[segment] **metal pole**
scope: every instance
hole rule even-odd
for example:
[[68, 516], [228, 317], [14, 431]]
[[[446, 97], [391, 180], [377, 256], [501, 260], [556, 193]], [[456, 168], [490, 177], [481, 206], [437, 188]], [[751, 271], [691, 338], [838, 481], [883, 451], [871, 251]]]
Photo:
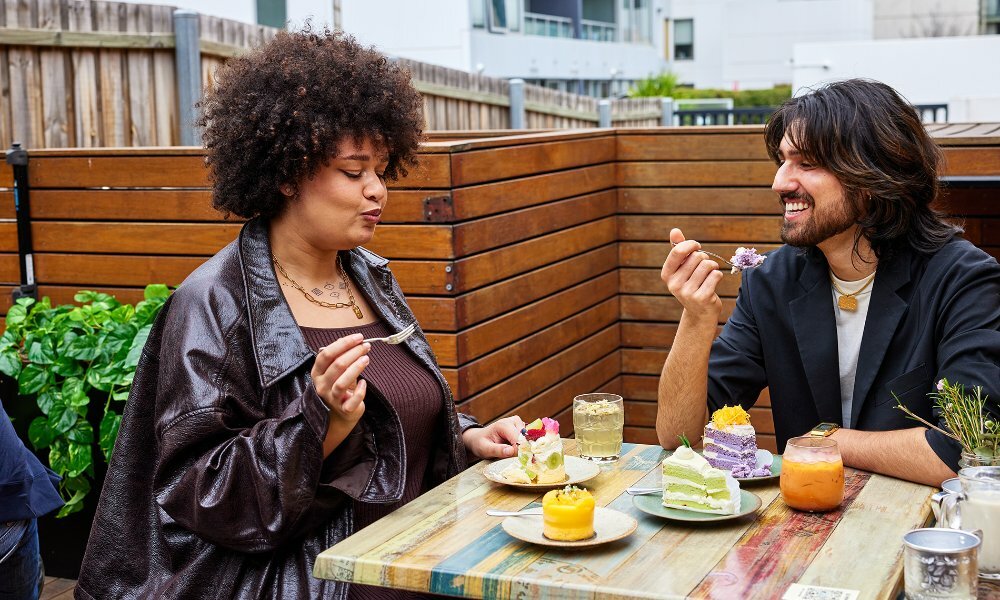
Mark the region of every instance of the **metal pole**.
[[598, 126], [601, 128], [607, 128], [611, 127], [611, 101], [608, 99], [603, 99], [598, 101]]
[[509, 80], [510, 116], [510, 129], [524, 129], [526, 125], [525, 103], [524, 88], [525, 83], [523, 79], [517, 78]]
[[674, 119], [674, 103], [672, 97], [663, 97], [661, 100], [661, 126], [672, 126]]
[[33, 264], [33, 244], [31, 232], [30, 211], [30, 190], [28, 182], [28, 155], [26, 150], [22, 148], [20, 143], [14, 142], [11, 147], [6, 153], [5, 162], [12, 167], [14, 187], [14, 204], [16, 219], [17, 241], [20, 272], [20, 286], [13, 291], [13, 298], [31, 297], [37, 300], [37, 289]]
[[199, 16], [197, 12], [185, 10], [174, 10], [173, 15], [175, 42], [175, 55], [180, 133], [180, 145], [190, 146], [201, 145], [201, 130], [196, 126], [197, 115], [196, 104], [201, 98], [201, 74]]

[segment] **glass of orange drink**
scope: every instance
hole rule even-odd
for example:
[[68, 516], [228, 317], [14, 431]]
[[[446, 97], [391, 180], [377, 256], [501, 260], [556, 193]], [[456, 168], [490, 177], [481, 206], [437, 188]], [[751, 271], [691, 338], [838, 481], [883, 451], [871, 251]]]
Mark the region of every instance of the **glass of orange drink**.
[[836, 441], [830, 438], [805, 436], [789, 439], [783, 457], [780, 476], [780, 491], [783, 501], [791, 508], [805, 511], [818, 512], [833, 510], [841, 504], [844, 496], [845, 483], [843, 462]]

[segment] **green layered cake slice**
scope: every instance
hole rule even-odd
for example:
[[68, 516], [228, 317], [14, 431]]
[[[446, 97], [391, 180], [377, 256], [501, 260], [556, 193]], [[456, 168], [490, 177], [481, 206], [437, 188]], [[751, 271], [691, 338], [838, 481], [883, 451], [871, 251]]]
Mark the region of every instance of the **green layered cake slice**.
[[740, 505], [740, 495], [739, 484], [726, 472], [712, 467], [705, 459], [688, 447], [682, 446], [662, 462], [663, 506], [671, 508], [677, 508], [715, 514], [736, 514]]

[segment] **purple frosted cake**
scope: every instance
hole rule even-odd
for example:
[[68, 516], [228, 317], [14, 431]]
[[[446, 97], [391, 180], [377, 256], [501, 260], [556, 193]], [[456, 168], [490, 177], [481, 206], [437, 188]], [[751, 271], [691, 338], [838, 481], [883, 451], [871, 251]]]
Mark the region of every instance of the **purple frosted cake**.
[[756, 465], [757, 444], [755, 431], [750, 422], [749, 414], [740, 406], [732, 407], [725, 406], [713, 413], [712, 419], [704, 428], [704, 456], [713, 467], [728, 471], [736, 477], [756, 477], [770, 475], [769, 465], [758, 469]]

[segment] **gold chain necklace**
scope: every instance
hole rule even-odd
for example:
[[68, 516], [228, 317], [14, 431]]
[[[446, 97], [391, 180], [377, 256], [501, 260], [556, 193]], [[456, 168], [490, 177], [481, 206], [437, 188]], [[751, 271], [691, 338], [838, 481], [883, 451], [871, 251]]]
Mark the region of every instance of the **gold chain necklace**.
[[851, 293], [847, 293], [839, 287], [831, 271], [830, 277], [833, 287], [840, 295], [838, 298], [838, 307], [843, 310], [852, 312], [857, 310], [858, 304], [856, 296], [863, 291], [873, 282], [876, 272], [873, 272], [859, 289]]
[[341, 302], [331, 303], [320, 300], [316, 298], [290, 277], [276, 257], [272, 255], [272, 259], [279, 273], [297, 290], [302, 293], [307, 300], [322, 307], [331, 309], [348, 308], [352, 308], [354, 313], [358, 319], [363, 319], [363, 314], [352, 293], [348, 279], [338, 256], [337, 261], [336, 260], [339, 273], [346, 287], [350, 302], [346, 303]]

